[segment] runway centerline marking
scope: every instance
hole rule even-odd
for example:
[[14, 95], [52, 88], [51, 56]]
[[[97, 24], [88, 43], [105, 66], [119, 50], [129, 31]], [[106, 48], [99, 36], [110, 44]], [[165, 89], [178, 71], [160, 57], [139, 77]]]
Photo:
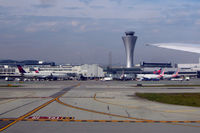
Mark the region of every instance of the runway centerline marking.
[[54, 97], [56, 97], [51, 100], [43, 104], [29, 112], [17, 118], [16, 120], [0, 129], [0, 131], [2, 131], [6, 129], [17, 122], [22, 120], [36, 112], [48, 105], [53, 102], [57, 100], [56, 99], [61, 97], [62, 96], [70, 90], [75, 87], [79, 86], [81, 84], [75, 85], [74, 85], [70, 87], [62, 89], [62, 90], [50, 96]]

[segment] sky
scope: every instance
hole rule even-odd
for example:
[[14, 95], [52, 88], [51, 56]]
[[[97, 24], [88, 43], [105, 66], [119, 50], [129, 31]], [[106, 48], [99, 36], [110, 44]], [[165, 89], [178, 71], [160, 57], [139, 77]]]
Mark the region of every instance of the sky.
[[135, 31], [135, 34], [138, 38], [135, 49], [134, 60], [135, 64], [139, 63], [143, 61], [148, 62], [161, 62], [184, 63], [197, 63], [199, 59], [199, 54], [146, 46], [147, 43], [162, 43], [166, 42], [189, 43], [193, 43], [200, 44], [200, 0], [112, 0], [14, 0], [0, 0], [0, 59], [10, 59], [19, 60], [34, 59], [48, 61], [54, 61], [59, 64], [98, 64], [105, 65], [109, 64], [109, 53], [112, 53], [112, 65], [125, 65], [126, 61], [124, 44], [121, 37], [125, 35], [124, 31]]

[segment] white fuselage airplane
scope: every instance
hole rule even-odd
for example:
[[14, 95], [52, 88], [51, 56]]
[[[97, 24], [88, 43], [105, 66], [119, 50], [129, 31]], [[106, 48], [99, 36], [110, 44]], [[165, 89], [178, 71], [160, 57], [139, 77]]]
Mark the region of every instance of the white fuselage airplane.
[[62, 73], [58, 72], [60, 73], [56, 72], [52, 72], [51, 75], [56, 78], [60, 78], [64, 79], [69, 77], [67, 73]]
[[179, 70], [178, 69], [176, 73], [175, 71], [175, 73], [171, 75], [169, 74], [165, 74], [163, 75], [163, 79], [170, 79], [178, 77]]
[[101, 80], [104, 81], [112, 81], [114, 79], [111, 77], [105, 77]]
[[160, 80], [164, 75], [164, 71], [166, 70], [163, 70], [161, 74], [137, 74], [137, 78], [139, 78], [141, 80]]
[[46, 72], [36, 71], [28, 73], [19, 65], [17, 66], [19, 71], [24, 77], [31, 78], [40, 78], [44, 79], [51, 78], [67, 78], [68, 77], [67, 73], [62, 73], [50, 72]]
[[29, 78], [48, 78], [52, 75], [49, 73], [40, 73], [37, 71], [27, 73], [19, 64], [18, 66], [17, 66], [19, 71], [24, 77]]

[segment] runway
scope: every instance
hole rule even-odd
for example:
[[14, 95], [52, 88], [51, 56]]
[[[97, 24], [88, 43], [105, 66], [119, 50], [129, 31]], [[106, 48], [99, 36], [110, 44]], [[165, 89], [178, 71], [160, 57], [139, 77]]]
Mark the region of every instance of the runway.
[[[0, 130], [3, 132], [47, 132], [54, 132], [55, 128], [62, 133], [65, 130], [73, 132], [101, 132], [98, 130], [105, 130], [105, 132], [111, 132], [116, 130], [116, 132], [124, 131], [131, 132], [133, 129], [136, 132], [146, 131], [151, 132], [160, 131], [164, 132], [173, 127], [177, 132], [198, 132], [200, 129], [200, 108], [165, 104], [158, 103], [138, 98], [134, 94], [137, 92], [164, 92], [168, 93], [181, 92], [200, 92], [200, 88], [196, 87], [184, 88], [175, 88], [171, 87], [171, 89], [163, 87], [140, 87], [134, 86], [135, 82], [128, 82], [114, 81], [110, 82], [92, 81], [55, 81], [51, 82], [42, 82], [28, 85], [28, 84], [20, 88], [0, 88]], [[34, 127], [35, 130], [28, 130]], [[88, 125], [90, 128], [85, 129]]]

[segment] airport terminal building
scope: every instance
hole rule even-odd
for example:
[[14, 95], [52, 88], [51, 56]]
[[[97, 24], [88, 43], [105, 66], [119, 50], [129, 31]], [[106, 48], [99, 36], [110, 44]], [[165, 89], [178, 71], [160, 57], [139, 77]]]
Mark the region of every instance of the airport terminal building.
[[36, 70], [43, 72], [49, 72], [64, 73], [68, 74], [70, 76], [75, 76], [77, 77], [82, 76], [86, 78], [99, 78], [104, 77], [103, 67], [102, 69], [98, 64], [93, 64], [75, 65], [55, 65], [55, 63], [41, 63], [44, 61], [29, 61], [32, 63], [24, 64], [26, 63], [22, 63], [15, 61], [17, 62], [11, 62], [5, 63], [7, 62], [1, 63], [0, 68], [0, 77], [3, 78], [8, 77], [6, 76], [16, 77], [20, 77], [21, 75], [17, 67], [17, 65], [19, 65], [23, 66], [23, 68], [27, 73], [32, 72]]

